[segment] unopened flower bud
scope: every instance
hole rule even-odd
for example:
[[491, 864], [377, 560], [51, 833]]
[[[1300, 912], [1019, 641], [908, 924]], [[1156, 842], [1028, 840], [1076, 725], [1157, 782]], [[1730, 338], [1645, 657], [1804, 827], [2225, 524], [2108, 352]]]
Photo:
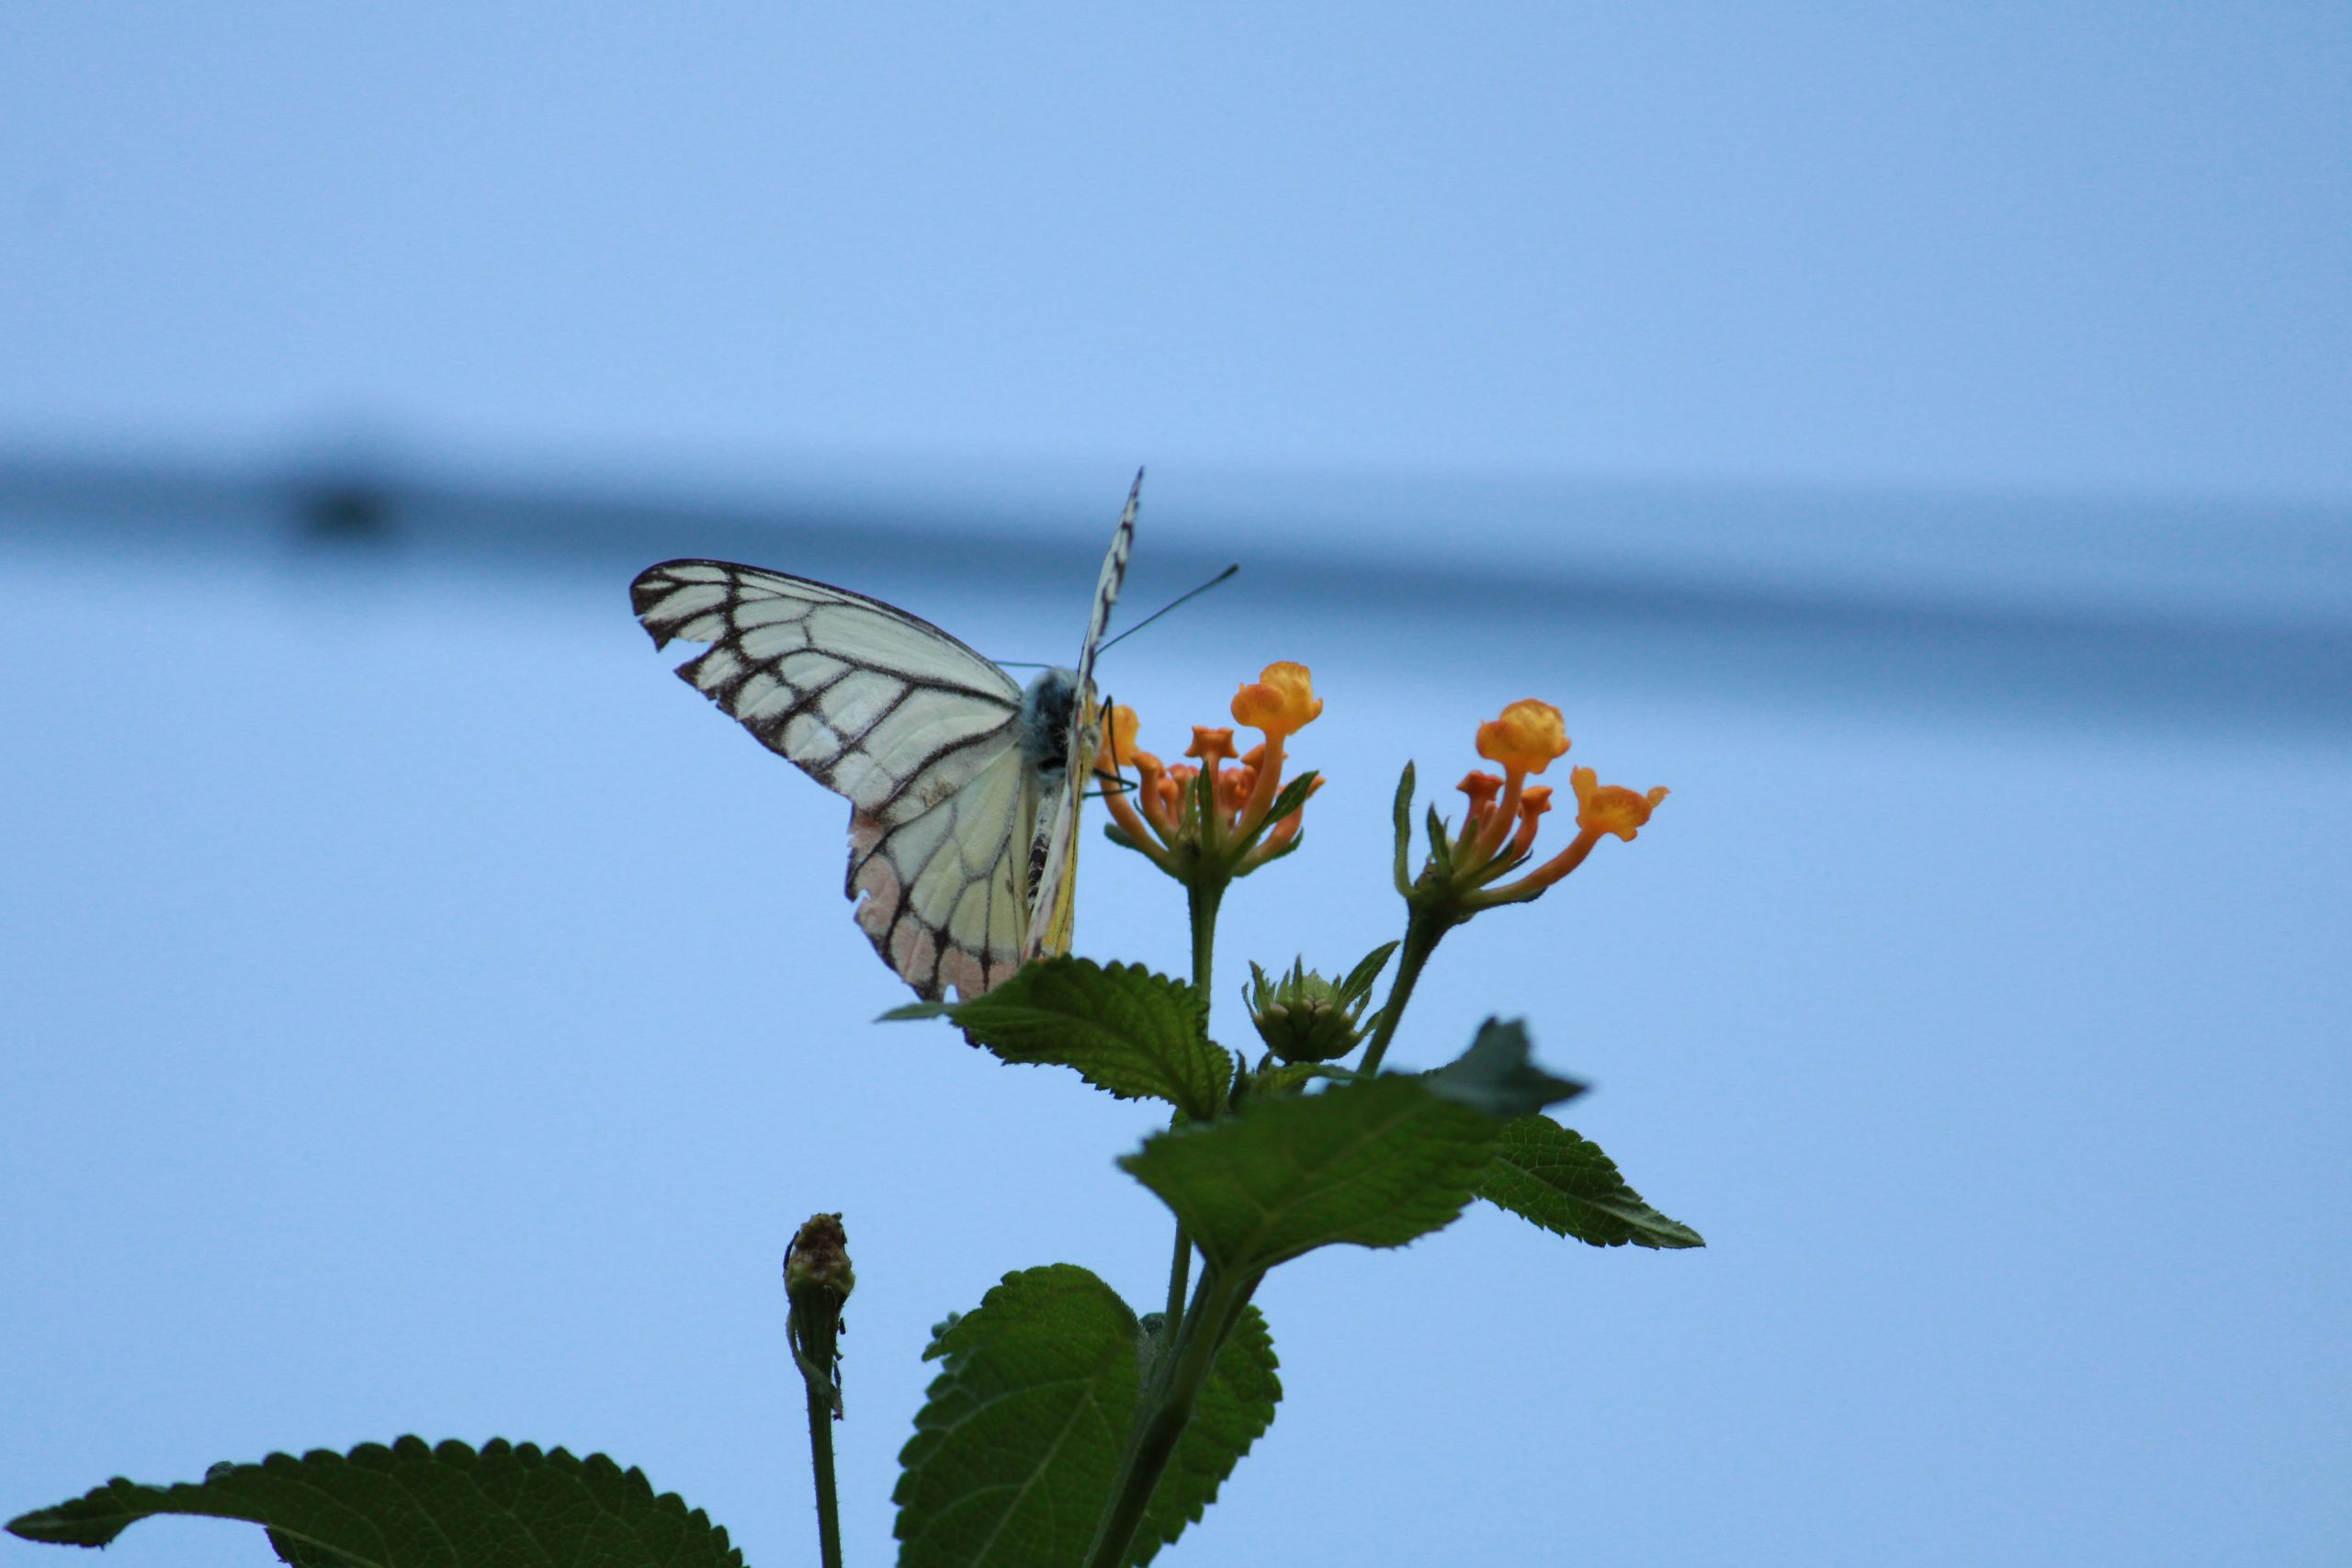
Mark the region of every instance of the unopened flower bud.
[[785, 1282], [797, 1305], [804, 1292], [815, 1290], [829, 1292], [836, 1307], [854, 1290], [854, 1273], [846, 1251], [845, 1233], [840, 1213], [820, 1213], [812, 1216], [797, 1233], [785, 1258]]
[[1253, 982], [1247, 998], [1258, 1033], [1275, 1056], [1285, 1063], [1332, 1061], [1350, 1054], [1363, 1039], [1358, 1026], [1361, 1000], [1352, 1003], [1340, 994], [1340, 988], [1316, 973], [1303, 970], [1303, 961], [1278, 979], [1270, 977], [1253, 963]]

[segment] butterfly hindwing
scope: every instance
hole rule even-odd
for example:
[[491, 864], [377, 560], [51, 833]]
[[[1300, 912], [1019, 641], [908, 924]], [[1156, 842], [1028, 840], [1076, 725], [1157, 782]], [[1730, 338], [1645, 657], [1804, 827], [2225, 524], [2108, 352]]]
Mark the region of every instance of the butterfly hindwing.
[[852, 815], [851, 858], [845, 891], [859, 901], [854, 916], [886, 962], [926, 999], [940, 999], [951, 984], [965, 998], [979, 994], [1007, 977], [1024, 960], [1028, 902], [1020, 876], [1019, 846], [1027, 843], [1039, 796], [1033, 772], [1016, 748], [1009, 750], [957, 793], [920, 816], [893, 828], [860, 812]]

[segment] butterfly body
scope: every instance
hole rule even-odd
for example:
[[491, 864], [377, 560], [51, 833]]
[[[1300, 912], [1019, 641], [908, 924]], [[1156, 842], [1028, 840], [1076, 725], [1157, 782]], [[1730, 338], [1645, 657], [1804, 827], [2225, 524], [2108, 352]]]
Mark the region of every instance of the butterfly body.
[[847, 890], [858, 922], [885, 961], [924, 998], [979, 995], [1032, 956], [1068, 950], [1071, 930], [1079, 798], [1101, 739], [1091, 668], [1125, 568], [1138, 493], [1132, 490], [1099, 579], [1078, 668], [1045, 670], [1023, 689], [1000, 668], [940, 628], [881, 601], [810, 580], [724, 561], [676, 560], [648, 569], [632, 584], [632, 606], [659, 648], [673, 638], [712, 645], [676, 671], [770, 747], [852, 803]]

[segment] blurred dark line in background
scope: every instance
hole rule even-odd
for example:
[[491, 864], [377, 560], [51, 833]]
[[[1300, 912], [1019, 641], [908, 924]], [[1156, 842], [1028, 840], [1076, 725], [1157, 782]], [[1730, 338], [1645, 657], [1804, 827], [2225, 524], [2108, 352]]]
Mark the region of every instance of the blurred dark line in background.
[[[1535, 637], [1619, 651], [1645, 682], [1721, 695], [1906, 712], [1954, 705], [2062, 723], [2352, 734], [2352, 510], [2163, 501], [2066, 502], [1996, 496], [1900, 497], [1661, 486], [1357, 481], [1339, 487], [1229, 475], [1148, 491], [1149, 592], [1174, 592], [1238, 558], [1247, 570], [1222, 599], [1223, 614], [1334, 613], [1425, 633], [1438, 660], [1467, 624], [1522, 626]], [[622, 580], [650, 561], [684, 554], [737, 558], [839, 582], [939, 581], [995, 592], [1090, 579], [1105, 509], [1094, 489], [1001, 475], [818, 478], [726, 494], [674, 495], [447, 474], [364, 461], [246, 467], [0, 454], [0, 538], [98, 552], [278, 560], [391, 574], [425, 561], [505, 580]]]

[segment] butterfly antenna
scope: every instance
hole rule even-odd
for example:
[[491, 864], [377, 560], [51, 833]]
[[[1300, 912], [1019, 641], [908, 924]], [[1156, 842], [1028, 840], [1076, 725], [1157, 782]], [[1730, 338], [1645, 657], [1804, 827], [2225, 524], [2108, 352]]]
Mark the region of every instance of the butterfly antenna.
[[1221, 584], [1237, 574], [1240, 569], [1238, 563], [1231, 563], [1214, 577], [1184, 593], [1101, 645], [1101, 650], [1106, 650], [1182, 604]]

